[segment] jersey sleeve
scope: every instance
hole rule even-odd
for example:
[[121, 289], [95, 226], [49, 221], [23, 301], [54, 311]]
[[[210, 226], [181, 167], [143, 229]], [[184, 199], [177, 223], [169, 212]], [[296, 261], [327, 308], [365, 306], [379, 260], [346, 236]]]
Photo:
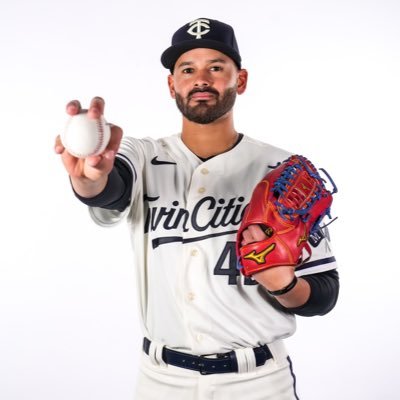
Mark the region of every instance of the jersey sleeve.
[[309, 240], [309, 244], [312, 252], [311, 257], [307, 261], [296, 268], [296, 274], [298, 277], [311, 274], [332, 270], [337, 268], [336, 260], [331, 248], [330, 237], [328, 229], [326, 227], [321, 229], [314, 234], [310, 236]]
[[113, 210], [124, 211], [129, 204], [132, 190], [133, 181], [132, 174], [128, 166], [122, 161], [118, 159], [115, 159], [114, 166], [108, 177], [107, 183], [102, 192], [95, 196], [89, 198], [81, 196], [76, 192], [72, 185], [72, 189], [76, 197], [83, 203], [91, 207], [98, 207]]
[[310, 297], [304, 305], [296, 308], [289, 308], [288, 311], [301, 316], [308, 317], [319, 315], [324, 315], [331, 311], [335, 306], [338, 299], [339, 291], [339, 275], [336, 269], [313, 274], [305, 275], [302, 277], [310, 284]]
[[116, 156], [116, 162], [121, 161], [127, 169], [128, 168], [133, 181], [131, 186], [130, 203], [123, 211], [100, 207], [89, 207], [89, 213], [94, 222], [100, 226], [107, 227], [113, 226], [121, 222], [130, 213], [135, 202], [141, 192], [141, 172], [143, 168], [145, 157], [145, 148], [140, 140], [128, 137], [123, 139], [121, 143], [120, 148]]

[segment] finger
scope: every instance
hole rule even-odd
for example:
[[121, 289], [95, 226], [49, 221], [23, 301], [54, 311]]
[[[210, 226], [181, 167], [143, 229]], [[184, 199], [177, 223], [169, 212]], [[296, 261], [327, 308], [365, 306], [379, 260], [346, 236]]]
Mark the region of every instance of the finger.
[[110, 126], [111, 132], [110, 139], [106, 149], [105, 150], [102, 154], [103, 157], [108, 160], [112, 162], [114, 162], [115, 157], [119, 149], [123, 133], [122, 129], [116, 125], [108, 124]]
[[62, 154], [65, 149], [61, 141], [60, 135], [58, 135], [55, 140], [55, 142], [54, 149], [57, 154]]
[[107, 150], [111, 150], [115, 152], [116, 153], [119, 149], [121, 141], [123, 134], [123, 132], [121, 128], [115, 125], [110, 124], [111, 134], [109, 144], [108, 142]]
[[116, 154], [114, 151], [110, 150], [111, 151], [107, 151], [101, 155], [87, 157], [85, 160], [88, 166], [94, 168], [100, 172], [108, 174], [109, 173], [110, 173], [114, 165], [115, 154]]
[[250, 225], [243, 231], [242, 236], [242, 240], [241, 244], [243, 245], [255, 242], [261, 241], [267, 238], [267, 236], [263, 230], [260, 226], [256, 224], [251, 224], [253, 225]]
[[88, 117], [91, 118], [95, 119], [99, 118], [104, 114], [105, 102], [103, 98], [97, 96], [92, 99], [88, 112]]
[[123, 134], [123, 132], [121, 128], [113, 124], [109, 124], [111, 131], [110, 139], [106, 149], [101, 155], [95, 156], [91, 156], [87, 158], [87, 162], [89, 166], [99, 169], [103, 169], [107, 170], [111, 169], [114, 163], [114, 160], [119, 148]]
[[77, 100], [71, 100], [66, 106], [66, 110], [69, 115], [75, 115], [81, 112], [82, 108], [80, 102]]
[[95, 156], [88, 156], [85, 160], [87, 164], [88, 165], [93, 168], [102, 169], [102, 164], [105, 164], [103, 163], [102, 162], [103, 158], [101, 155], [97, 155]]
[[254, 225], [250, 225], [248, 228], [251, 233], [251, 234], [255, 240], [255, 241], [259, 241], [263, 240], [267, 238], [267, 236], [263, 230], [259, 225], [255, 224]]
[[242, 233], [242, 239], [241, 244], [242, 246], [248, 244], [253, 243], [255, 240], [250, 230], [247, 227]]

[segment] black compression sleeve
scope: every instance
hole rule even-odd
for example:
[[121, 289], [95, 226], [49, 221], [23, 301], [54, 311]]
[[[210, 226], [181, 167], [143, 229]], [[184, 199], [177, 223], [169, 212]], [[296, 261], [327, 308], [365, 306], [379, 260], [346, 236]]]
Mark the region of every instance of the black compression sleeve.
[[322, 315], [326, 314], [333, 309], [337, 301], [339, 290], [339, 275], [337, 270], [330, 270], [325, 272], [301, 276], [301, 278], [306, 280], [309, 284], [311, 288], [311, 293], [307, 302], [302, 306], [295, 308], [289, 308], [288, 311], [301, 316], [309, 316]]
[[76, 197], [85, 204], [91, 207], [98, 207], [113, 210], [117, 210], [121, 212], [127, 208], [130, 202], [131, 194], [133, 183], [133, 175], [129, 167], [120, 159], [116, 158], [113, 169], [109, 175], [106, 186], [102, 192], [91, 198], [86, 198], [81, 196], [74, 191]]

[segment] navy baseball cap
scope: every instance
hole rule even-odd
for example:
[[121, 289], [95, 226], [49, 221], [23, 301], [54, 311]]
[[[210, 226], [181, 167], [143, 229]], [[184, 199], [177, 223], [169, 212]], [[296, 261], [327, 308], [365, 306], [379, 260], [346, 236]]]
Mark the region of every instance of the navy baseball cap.
[[231, 58], [240, 70], [241, 66], [241, 58], [238, 47], [233, 28], [229, 25], [219, 21], [206, 18], [200, 18], [186, 24], [173, 34], [171, 46], [163, 52], [161, 59], [162, 65], [167, 68], [172, 72], [177, 60], [183, 53], [196, 48], [210, 48], [221, 52]]

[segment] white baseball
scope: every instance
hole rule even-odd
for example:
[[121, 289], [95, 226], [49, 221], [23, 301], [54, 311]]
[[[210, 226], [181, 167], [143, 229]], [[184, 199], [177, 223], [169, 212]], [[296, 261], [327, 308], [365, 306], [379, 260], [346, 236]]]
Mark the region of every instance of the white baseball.
[[61, 136], [62, 143], [69, 153], [79, 158], [87, 158], [85, 157], [101, 154], [105, 149], [110, 139], [110, 127], [102, 116], [98, 119], [94, 119], [88, 118], [87, 113], [82, 113], [70, 117]]

